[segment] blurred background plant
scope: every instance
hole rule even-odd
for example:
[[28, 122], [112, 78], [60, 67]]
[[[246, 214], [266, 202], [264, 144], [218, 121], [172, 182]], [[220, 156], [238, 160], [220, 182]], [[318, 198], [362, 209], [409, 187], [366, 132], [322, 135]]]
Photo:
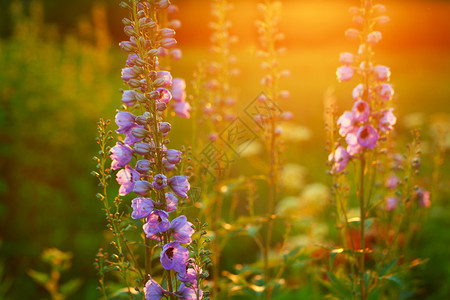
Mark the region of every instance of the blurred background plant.
[[[26, 299], [47, 297], [48, 293], [25, 274], [28, 269], [42, 270], [40, 256], [43, 249], [49, 246], [70, 250], [74, 255], [72, 267], [62, 275], [62, 283], [71, 278], [83, 278], [83, 283], [69, 299], [98, 299], [96, 270], [92, 266], [93, 258], [106, 239], [98, 235], [106, 227], [101, 205], [94, 196], [97, 190], [97, 181], [89, 175], [95, 164], [90, 158], [98, 151], [95, 141], [98, 116], [112, 119], [120, 94], [116, 88], [121, 85], [119, 73], [125, 57], [116, 44], [125, 38], [119, 21], [123, 14], [115, 1], [28, 1], [0, 1], [0, 70], [0, 173], [0, 237], [3, 241], [0, 257], [4, 267], [1, 276], [2, 297], [8, 299]], [[292, 111], [297, 118], [282, 131], [293, 139], [285, 145], [285, 158], [288, 163], [281, 173], [282, 185], [294, 197], [283, 197], [276, 209], [281, 214], [296, 211], [290, 244], [293, 248], [306, 245], [305, 251], [308, 261], [295, 262], [285, 272], [286, 283], [291, 289], [279, 294], [275, 299], [322, 299], [325, 291], [315, 283], [321, 275], [316, 271], [321, 258], [316, 251], [324, 240], [334, 240], [337, 234], [332, 222], [332, 210], [327, 199], [325, 164], [327, 152], [318, 150], [324, 147], [321, 100], [325, 91], [334, 88], [334, 96], [342, 107], [348, 107], [353, 100], [348, 95], [348, 87], [335, 83], [336, 54], [348, 48], [343, 42], [342, 33], [350, 22], [346, 11], [355, 1], [313, 0], [285, 0], [279, 29], [286, 34], [285, 44], [290, 49], [280, 60], [280, 65], [289, 67], [293, 75], [282, 82], [291, 93], [291, 100], [280, 103], [281, 109]], [[450, 208], [447, 200], [450, 195], [449, 145], [450, 109], [448, 105], [450, 70], [450, 4], [445, 1], [409, 1], [407, 11], [404, 1], [394, 0], [388, 5], [392, 22], [385, 27], [384, 42], [376, 51], [380, 61], [389, 62], [394, 75], [398, 122], [396, 138], [399, 144], [409, 142], [412, 128], [421, 128], [422, 168], [425, 183], [434, 182], [432, 187], [440, 192], [433, 194], [428, 220], [410, 247], [411, 255], [429, 258], [427, 263], [414, 269], [417, 291], [416, 299], [447, 299], [450, 294], [450, 260], [448, 256]], [[261, 92], [259, 62], [255, 59], [256, 31], [253, 22], [257, 16], [254, 0], [234, 1], [235, 8], [229, 18], [233, 25], [230, 29], [230, 35], [239, 35], [239, 43], [235, 50], [241, 78], [237, 82], [240, 91], [235, 110], [241, 112]], [[180, 7], [179, 16], [184, 26], [177, 31], [177, 39], [184, 52], [183, 59], [174, 66], [175, 77], [184, 77], [187, 83], [200, 59], [215, 59], [209, 51], [209, 6], [206, 1], [173, 1]], [[232, 275], [237, 270], [246, 277], [246, 264], [254, 262], [256, 247], [250, 237], [236, 237], [233, 243], [225, 244], [222, 269]], [[244, 174], [261, 166], [261, 147], [256, 140], [233, 171]], [[187, 144], [190, 139], [191, 121], [176, 119], [174, 125], [181, 130], [171, 139]], [[247, 199], [244, 193], [236, 203], [246, 211], [242, 201]], [[263, 210], [261, 202], [256, 199], [253, 204], [256, 210]], [[228, 189], [226, 203], [232, 204], [232, 190]], [[254, 299], [255, 295], [247, 294], [235, 298]], [[442, 171], [429, 176], [437, 167]], [[307, 207], [299, 213], [298, 207]]]

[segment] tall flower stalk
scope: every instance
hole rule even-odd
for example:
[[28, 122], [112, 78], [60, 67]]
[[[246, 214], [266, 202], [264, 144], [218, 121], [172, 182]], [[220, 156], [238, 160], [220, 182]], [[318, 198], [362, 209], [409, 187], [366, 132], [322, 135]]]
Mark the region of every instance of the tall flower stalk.
[[260, 95], [258, 100], [265, 107], [264, 113], [256, 115], [255, 119], [261, 126], [266, 148], [269, 155], [269, 174], [268, 178], [269, 188], [267, 211], [267, 224], [263, 255], [266, 289], [266, 298], [270, 300], [272, 296], [271, 271], [271, 267], [269, 264], [269, 255], [271, 247], [273, 227], [275, 218], [276, 218], [274, 209], [277, 202], [279, 191], [279, 175], [281, 150], [280, 137], [281, 133], [280, 122], [291, 114], [282, 113], [278, 106], [279, 101], [289, 97], [289, 92], [284, 90], [280, 90], [280, 79], [290, 74], [287, 70], [280, 70], [279, 65], [279, 54], [283, 52], [283, 48], [278, 46], [279, 41], [283, 39], [284, 35], [278, 30], [278, 25], [280, 18], [282, 2], [278, 1], [267, 0], [258, 4], [258, 8], [261, 14], [261, 19], [256, 23], [259, 36], [260, 48], [258, 55], [262, 57], [262, 68], [265, 74], [261, 82], [264, 88], [264, 93]]
[[[174, 216], [178, 206], [178, 197], [187, 199], [190, 186], [187, 176], [178, 175], [178, 166], [182, 159], [183, 152], [166, 147], [170, 144], [169, 133], [172, 128], [171, 124], [165, 121], [166, 112], [170, 105], [176, 113], [188, 113], [186, 104], [180, 109], [178, 104], [184, 101], [184, 86], [181, 80], [173, 79], [170, 72], [162, 69], [160, 59], [171, 53], [174, 59], [179, 59], [179, 50], [174, 49], [176, 44], [174, 28], [179, 27], [179, 22], [168, 21], [168, 13], [177, 9], [166, 0], [150, 1], [131, 0], [120, 4], [129, 11], [129, 18], [123, 18], [124, 32], [130, 39], [120, 43], [121, 49], [128, 54], [126, 65], [122, 70], [122, 79], [128, 87], [122, 94], [123, 109], [117, 111], [115, 121], [118, 127], [116, 131], [119, 135], [116, 145], [110, 149], [111, 169], [118, 170], [116, 177], [120, 186], [118, 199], [134, 192], [135, 197], [131, 202], [131, 218], [135, 220], [143, 220], [141, 234], [144, 238], [145, 258], [144, 275], [140, 270], [134, 257], [135, 267], [140, 275], [140, 282], [147, 282], [143, 288], [146, 299], [159, 299], [163, 297], [173, 299], [201, 299], [204, 295], [196, 283], [202, 269], [189, 259], [189, 246], [194, 231], [193, 226], [184, 215]], [[154, 251], [159, 251], [159, 259], [164, 271], [161, 284], [156, 282], [157, 273], [152, 269]], [[132, 292], [127, 281], [128, 291], [131, 298]], [[120, 219], [115, 226], [121, 226]], [[108, 149], [101, 149], [104, 154]], [[126, 218], [123, 214], [119, 218]], [[121, 229], [114, 228], [114, 232]]]

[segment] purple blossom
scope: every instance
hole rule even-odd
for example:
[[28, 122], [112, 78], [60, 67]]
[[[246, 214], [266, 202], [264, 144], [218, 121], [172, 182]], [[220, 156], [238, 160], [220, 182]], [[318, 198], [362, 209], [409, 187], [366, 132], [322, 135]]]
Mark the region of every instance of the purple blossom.
[[173, 99], [174, 101], [179, 102], [185, 102], [186, 96], [186, 91], [185, 93], [186, 85], [185, 80], [181, 78], [174, 78], [172, 82], [172, 86], [171, 88]]
[[135, 168], [139, 173], [144, 174], [148, 173], [150, 170], [152, 163], [148, 160], [145, 159], [137, 161]]
[[388, 67], [382, 65], [378, 65], [373, 68], [373, 70], [374, 74], [377, 81], [389, 81], [389, 80], [391, 73]]
[[175, 102], [173, 106], [174, 111], [178, 117], [185, 118], [190, 118], [190, 113], [191, 107], [189, 103], [187, 102]]
[[137, 100], [136, 98], [137, 94], [137, 92], [133, 90], [125, 90], [122, 95], [122, 102], [126, 105], [130, 107], [135, 105]]
[[152, 199], [148, 198], [138, 197], [134, 199], [133, 198], [131, 206], [133, 210], [131, 217], [134, 219], [139, 219], [144, 218], [149, 216], [152, 211], [154, 206], [153, 203]]
[[393, 125], [395, 125], [397, 119], [395, 115], [393, 113], [393, 109], [391, 108], [385, 111], [384, 111], [380, 119], [379, 126], [379, 127], [381, 131], [386, 132], [393, 129]]
[[140, 73], [137, 73], [135, 68], [133, 67], [122, 68], [122, 73], [121, 77], [123, 81], [128, 82], [132, 79], [136, 79], [139, 74]]
[[339, 62], [344, 65], [349, 65], [353, 64], [354, 60], [354, 55], [352, 53], [346, 52], [342, 52], [344, 53], [341, 53], [339, 58]]
[[368, 119], [370, 115], [370, 108], [368, 103], [367, 102], [362, 100], [359, 100], [355, 102], [355, 103], [352, 110], [353, 116], [353, 120], [361, 122], [366, 122]]
[[133, 157], [133, 150], [128, 146], [120, 142], [117, 142], [115, 146], [111, 149], [111, 153], [110, 157], [112, 160], [111, 169], [115, 170], [123, 167], [128, 164], [129, 164]]
[[142, 180], [138, 180], [140, 181], [136, 181], [134, 187], [133, 192], [137, 194], [142, 196], [146, 196], [153, 187], [148, 181]]
[[167, 178], [165, 175], [161, 174], [156, 174], [152, 183], [155, 190], [160, 190], [166, 187], [167, 185]]
[[171, 188], [176, 195], [183, 198], [187, 198], [187, 192], [189, 191], [190, 187], [187, 176], [174, 176], [168, 180], [168, 183]]
[[341, 146], [340, 146], [335, 150], [334, 155], [334, 157], [332, 157], [334, 160], [334, 164], [332, 170], [333, 172], [338, 173], [344, 170], [349, 162], [350, 156], [346, 150], [346, 149]]
[[164, 269], [168, 270], [172, 269], [177, 272], [183, 275], [186, 273], [186, 262], [189, 257], [189, 253], [188, 249], [180, 245], [179, 241], [173, 241], [164, 245], [162, 251], [160, 255], [160, 261], [164, 268]]
[[116, 131], [117, 134], [129, 132], [136, 125], [134, 122], [136, 116], [128, 112], [118, 111], [115, 117], [115, 121], [119, 128]]
[[136, 143], [134, 146], [134, 152], [135, 152], [140, 155], [144, 155], [148, 154], [151, 148], [150, 147], [149, 143], [142, 142], [140, 143]]
[[356, 145], [348, 145], [346, 149], [349, 155], [354, 156], [361, 152], [362, 149], [360, 145], [358, 144], [354, 144]]
[[136, 137], [133, 133], [133, 129], [138, 128], [144, 129], [143, 128], [143, 126], [134, 124], [134, 125], [129, 131], [125, 132], [125, 141], [124, 139], [125, 144], [129, 145], [133, 145], [143, 140], [145, 138], [141, 137], [143, 138]]
[[391, 85], [392, 84], [384, 83], [380, 85], [379, 85], [376, 90], [381, 99], [387, 101], [391, 100], [394, 94], [394, 91]]
[[168, 219], [168, 213], [162, 210], [155, 209], [149, 214], [147, 218], [147, 222], [143, 225], [143, 229], [148, 239], [158, 239], [156, 235], [164, 232], [168, 230], [170, 225], [170, 221]]
[[387, 177], [385, 182], [385, 186], [390, 189], [396, 189], [398, 186], [400, 182], [400, 180], [397, 176], [392, 174]]
[[164, 80], [164, 84], [163, 82], [162, 87], [170, 87], [172, 84], [172, 75], [167, 71], [158, 71], [157, 73], [157, 77], [158, 79], [162, 78]]
[[345, 65], [340, 67], [339, 67], [336, 72], [337, 78], [340, 82], [344, 82], [348, 81], [352, 79], [354, 75], [354, 68], [350, 66]]
[[170, 132], [171, 128], [171, 124], [167, 122], [160, 122], [159, 125], [159, 129], [161, 133], [165, 136], [166, 135]]
[[398, 198], [394, 196], [389, 196], [391, 197], [386, 198], [386, 210], [389, 211], [394, 211], [398, 204]]
[[172, 149], [168, 149], [166, 153], [166, 158], [169, 163], [174, 164], [178, 164], [181, 160], [181, 155], [182, 153], [180, 151]]
[[150, 279], [145, 285], [144, 290], [145, 296], [145, 300], [159, 300], [168, 292], [162, 288], [158, 283], [151, 278]]
[[174, 169], [175, 165], [176, 164], [171, 164], [166, 158], [162, 158], [164, 159], [162, 160], [165, 171], [168, 172]]
[[175, 211], [177, 209], [177, 205], [178, 199], [171, 193], [166, 193], [165, 196], [167, 203], [167, 212], [170, 212], [168, 213]]
[[165, 103], [165, 104], [169, 103], [172, 98], [172, 95], [170, 91], [164, 88], [158, 88], [154, 90], [159, 94], [157, 101]]
[[349, 133], [354, 133], [356, 132], [358, 128], [353, 115], [350, 111], [345, 111], [339, 118], [337, 122], [337, 123], [339, 127], [339, 133], [341, 136], [345, 136]]
[[419, 187], [417, 187], [414, 193], [414, 197], [420, 207], [424, 207], [426, 208], [431, 206], [430, 196], [430, 192]]
[[131, 53], [133, 54], [129, 54], [126, 62], [126, 65], [130, 67], [133, 67], [135, 64], [136, 59], [140, 57], [135, 53]]
[[[177, 275], [178, 279], [183, 282], [188, 282], [194, 285], [198, 284], [197, 283], [197, 276], [196, 269], [200, 267], [196, 266], [194, 266], [194, 268], [189, 268], [187, 267], [186, 273], [182, 275], [179, 272]], [[201, 273], [202, 273], [201, 269], [200, 272]], [[189, 265], [188, 263], [187, 266]]]
[[[182, 282], [177, 293], [178, 296], [179, 294], [180, 299], [189, 300], [197, 300], [197, 288], [199, 288], [193, 285], [189, 287], [185, 286], [184, 282], [183, 284]], [[200, 289], [198, 292], [199, 293], [199, 297], [198, 299], [203, 299], [203, 291]]]
[[187, 221], [186, 216], [182, 215], [171, 221], [169, 229], [170, 229], [172, 235], [178, 242], [187, 244], [191, 243], [191, 238], [192, 234], [196, 231], [192, 228], [192, 223]]
[[364, 126], [363, 126], [358, 130], [357, 137], [358, 144], [363, 147], [371, 149], [375, 147], [379, 137], [377, 130], [370, 125], [366, 125]]
[[140, 174], [128, 165], [126, 165], [125, 168], [120, 170], [117, 174], [117, 179], [116, 177], [117, 182], [121, 185], [119, 191], [119, 195], [122, 196], [126, 195], [131, 192], [133, 191], [134, 187], [136, 181], [140, 179]]
[[364, 93], [364, 87], [362, 83], [360, 83], [353, 89], [352, 94], [353, 97], [355, 101], [361, 99], [363, 97]]

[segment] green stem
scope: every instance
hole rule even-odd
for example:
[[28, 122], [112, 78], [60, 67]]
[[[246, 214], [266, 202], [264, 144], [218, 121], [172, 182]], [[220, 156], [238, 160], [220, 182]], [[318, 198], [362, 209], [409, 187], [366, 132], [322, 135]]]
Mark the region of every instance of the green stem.
[[361, 300], [366, 300], [365, 279], [365, 224], [366, 214], [365, 209], [364, 190], [365, 166], [365, 162], [364, 151], [361, 155], [361, 159], [360, 182], [359, 200], [360, 208], [360, 232], [361, 230], [360, 245], [361, 254], [360, 263], [360, 286]]

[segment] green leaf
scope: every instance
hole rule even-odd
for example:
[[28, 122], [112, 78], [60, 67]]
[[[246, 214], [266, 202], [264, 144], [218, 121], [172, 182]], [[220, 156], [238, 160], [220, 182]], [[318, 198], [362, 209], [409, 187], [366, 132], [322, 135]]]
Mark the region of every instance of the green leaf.
[[326, 272], [327, 275], [331, 283], [331, 288], [334, 293], [342, 299], [349, 299], [353, 296], [352, 295], [351, 291], [348, 285], [347, 285], [340, 279], [334, 274], [329, 272]]
[[383, 276], [388, 273], [391, 268], [395, 265], [396, 265], [396, 264], [398, 260], [398, 258], [396, 258], [384, 266], [380, 272], [379, 273], [380, 276]]
[[48, 274], [42, 273], [31, 269], [27, 271], [28, 275], [36, 282], [43, 285], [50, 281], [50, 277]]
[[75, 279], [69, 280], [69, 281], [61, 285], [60, 290], [60, 291], [62, 294], [67, 296], [72, 294], [81, 286], [82, 282], [82, 280], [77, 278]]
[[399, 277], [395, 275], [390, 275], [392, 276], [384, 276], [383, 278], [391, 281], [396, 283], [397, 284], [401, 287], [404, 287], [404, 283], [403, 282]]

